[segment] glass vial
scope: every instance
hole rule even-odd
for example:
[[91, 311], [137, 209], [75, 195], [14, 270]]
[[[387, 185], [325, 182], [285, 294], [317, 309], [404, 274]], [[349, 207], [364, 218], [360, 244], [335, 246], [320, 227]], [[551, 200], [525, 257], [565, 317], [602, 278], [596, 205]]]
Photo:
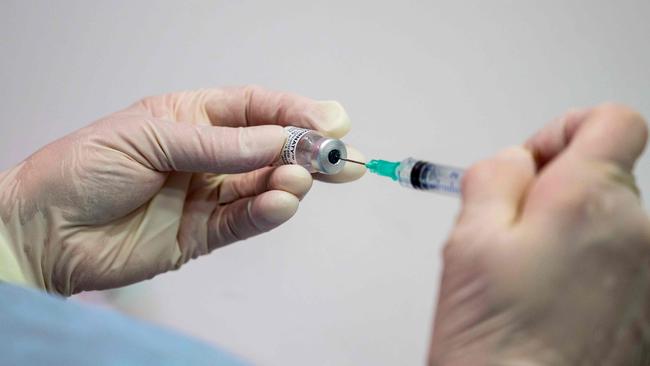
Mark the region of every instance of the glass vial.
[[341, 140], [325, 137], [315, 131], [296, 127], [285, 127], [288, 136], [280, 155], [280, 164], [296, 164], [302, 166], [312, 173], [335, 174], [340, 172], [346, 163], [339, 158], [347, 158], [347, 151], [345, 145]]

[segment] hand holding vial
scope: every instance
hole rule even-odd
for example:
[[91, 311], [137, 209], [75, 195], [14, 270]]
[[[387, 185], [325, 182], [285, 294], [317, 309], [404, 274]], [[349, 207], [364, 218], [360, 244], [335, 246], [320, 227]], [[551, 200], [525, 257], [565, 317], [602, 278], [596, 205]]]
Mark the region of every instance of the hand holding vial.
[[[273, 167], [288, 136], [283, 126], [291, 125], [317, 131], [323, 136], [340, 138], [350, 130], [350, 120], [341, 105], [335, 102], [319, 102], [291, 94], [267, 91], [257, 87], [246, 87], [193, 91], [146, 98], [125, 110], [104, 118], [43, 148], [17, 166], [0, 175], [0, 195], [3, 223], [0, 227], [0, 280], [25, 284], [66, 295], [84, 290], [103, 289], [121, 286], [150, 278], [224, 245], [268, 231], [287, 221], [297, 210], [299, 202], [312, 186], [312, 177], [305, 168], [295, 165]], [[315, 178], [332, 182], [346, 182], [359, 178], [366, 170], [349, 164], [330, 175], [315, 174]], [[362, 158], [357, 151], [347, 146], [347, 154]]]

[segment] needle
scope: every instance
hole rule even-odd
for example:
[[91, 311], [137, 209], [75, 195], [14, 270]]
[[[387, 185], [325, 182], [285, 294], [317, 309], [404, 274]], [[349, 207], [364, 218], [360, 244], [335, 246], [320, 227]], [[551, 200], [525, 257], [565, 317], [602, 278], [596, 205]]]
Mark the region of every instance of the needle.
[[339, 159], [344, 161], [358, 164], [363, 165], [364, 165], [365, 167], [366, 163], [361, 162], [350, 159], [344, 158], [339, 158]]

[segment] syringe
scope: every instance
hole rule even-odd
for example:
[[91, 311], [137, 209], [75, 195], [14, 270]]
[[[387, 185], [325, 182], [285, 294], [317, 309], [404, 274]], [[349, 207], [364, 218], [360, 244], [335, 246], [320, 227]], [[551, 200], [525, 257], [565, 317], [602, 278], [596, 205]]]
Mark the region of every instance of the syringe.
[[365, 165], [370, 172], [378, 175], [388, 177], [404, 186], [415, 189], [426, 190], [455, 195], [460, 194], [460, 183], [465, 170], [445, 165], [436, 164], [412, 158], [407, 158], [399, 162], [393, 162], [382, 160], [371, 160], [365, 163], [341, 157], [340, 159], [349, 162]]
[[286, 127], [287, 139], [282, 149], [278, 164], [297, 164], [305, 167], [308, 171], [326, 174], [337, 174], [345, 167], [341, 160], [348, 162], [364, 165], [369, 171], [375, 174], [388, 177], [395, 181], [399, 181], [401, 185], [411, 188], [438, 192], [456, 195], [460, 194], [460, 182], [464, 171], [458, 168], [436, 164], [411, 158], [407, 158], [400, 162], [393, 162], [382, 160], [371, 160], [366, 163], [348, 159], [346, 146], [341, 140], [325, 137], [314, 131], [293, 127]]

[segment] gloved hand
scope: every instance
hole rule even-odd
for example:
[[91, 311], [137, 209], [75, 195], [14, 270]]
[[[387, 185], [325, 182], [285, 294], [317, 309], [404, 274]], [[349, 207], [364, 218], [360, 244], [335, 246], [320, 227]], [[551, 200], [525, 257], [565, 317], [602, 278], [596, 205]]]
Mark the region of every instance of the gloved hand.
[[[285, 222], [296, 212], [299, 201], [311, 188], [312, 176], [301, 166], [270, 167], [278, 158], [286, 136], [282, 126], [291, 125], [318, 130], [328, 136], [341, 137], [350, 129], [349, 117], [337, 102], [318, 102], [294, 95], [267, 91], [256, 87], [247, 87], [186, 92], [146, 98], [125, 110], [102, 119], [45, 147], [17, 166], [0, 175], [0, 211], [2, 219], [0, 234], [0, 280], [27, 284], [66, 295], [85, 290], [103, 289], [130, 284], [178, 267], [189, 260], [221, 246], [265, 232]], [[340, 175], [318, 178], [336, 182], [350, 181], [361, 176], [364, 170], [349, 163]], [[363, 159], [354, 149], [349, 149], [350, 158]]]
[[529, 140], [525, 146], [507, 149], [491, 159], [479, 163], [469, 170], [463, 182], [463, 204], [461, 214], [444, 250], [444, 268], [430, 353], [430, 365], [647, 365], [650, 360], [650, 222], [642, 207], [632, 172], [635, 161], [644, 149], [648, 133], [644, 120], [636, 113], [621, 106], [603, 105], [588, 111], [571, 113], [551, 124]]

